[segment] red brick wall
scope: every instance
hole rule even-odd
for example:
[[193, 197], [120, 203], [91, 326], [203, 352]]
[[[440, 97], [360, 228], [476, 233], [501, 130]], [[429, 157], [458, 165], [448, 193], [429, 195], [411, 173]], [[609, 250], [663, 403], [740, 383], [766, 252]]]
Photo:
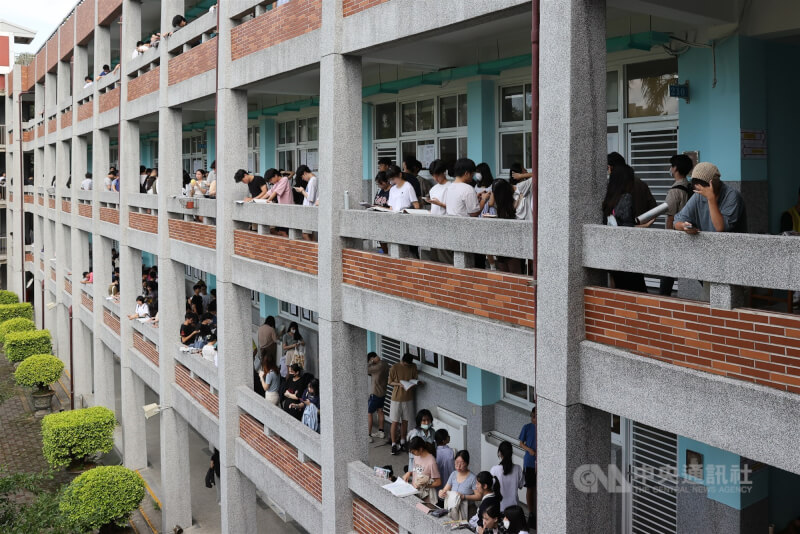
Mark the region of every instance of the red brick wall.
[[39, 266], [39, 270], [43, 272], [44, 270], [44, 261], [42, 260], [40, 260]]
[[530, 285], [531, 277], [478, 269], [462, 269], [440, 263], [410, 259], [393, 258], [386, 255], [350, 249], [344, 249], [343, 254], [343, 283], [454, 310], [531, 328], [535, 328], [535, 288]]
[[62, 199], [61, 204], [61, 208], [62, 212], [69, 213], [71, 212], [71, 201]]
[[87, 294], [88, 293], [82, 291], [81, 294], [81, 304], [86, 308], [91, 311], [93, 311], [93, 298]]
[[47, 129], [48, 133], [53, 133], [56, 131], [57, 127], [57, 122], [56, 118], [52, 118], [54, 119], [49, 119], [47, 123]]
[[6, 76], [6, 88], [7, 92], [9, 95], [13, 94], [13, 71], [10, 71]]
[[28, 193], [24, 193], [23, 196], [23, 202], [26, 204], [33, 204], [33, 194]]
[[55, 209], [55, 198], [48, 198], [48, 207], [51, 209]]
[[297, 449], [278, 436], [265, 436], [263, 425], [251, 416], [241, 412], [240, 417], [240, 437], [271, 463], [279, 468], [295, 482], [320, 502], [322, 497], [321, 480], [321, 468], [312, 461], [300, 462], [297, 457]]
[[8, 135], [8, 144], [13, 144], [14, 140], [13, 132], [9, 132]]
[[43, 206], [44, 204], [43, 200], [44, 200], [42, 195], [38, 195], [37, 198], [38, 204]]
[[56, 281], [56, 274], [55, 269], [51, 267], [50, 270], [50, 276], [51, 280]]
[[119, 106], [120, 95], [120, 91], [119, 87], [104, 93], [99, 96], [99, 112], [102, 113], [109, 110], [113, 109]]
[[63, 113], [62, 112], [61, 119], [61, 128], [66, 128], [71, 126], [72, 124], [72, 111], [70, 110]]
[[231, 59], [235, 60], [257, 51], [265, 49], [282, 42], [318, 29], [321, 23], [321, 0], [292, 0], [240, 25], [233, 28], [231, 35]]
[[35, 73], [34, 75], [35, 63], [32, 63], [28, 65], [21, 67], [21, 91], [27, 91], [31, 89], [34, 83]]
[[800, 394], [800, 316], [747, 309], [728, 310], [712, 308], [706, 303], [593, 287], [585, 289], [586, 336], [588, 340], [615, 346], [662, 361]]
[[357, 13], [385, 2], [389, 0], [343, 0], [342, 6], [344, 16], [346, 17]]
[[142, 334], [137, 331], [133, 331], [133, 348], [140, 352], [142, 354], [149, 360], [157, 366], [159, 366], [159, 354], [158, 347], [150, 341], [144, 338]]
[[119, 210], [111, 208], [104, 207], [100, 207], [100, 220], [113, 224], [119, 224]]
[[[218, 399], [218, 395], [210, 393], [210, 385], [198, 377], [191, 378], [189, 369], [182, 365], [176, 363], [175, 368], [175, 380], [177, 384], [187, 392], [215, 416], [219, 418]], [[198, 358], [202, 356], [197, 355]]]
[[45, 126], [43, 121], [42, 123], [37, 126], [36, 133], [36, 137], [39, 138], [43, 138], [45, 134]]
[[158, 217], [153, 215], [149, 215], [138, 213], [132, 213], [129, 214], [129, 227], [133, 229], [158, 234]]
[[33, 141], [34, 137], [34, 132], [31, 128], [31, 130], [23, 131], [23, 142], [28, 142]]
[[196, 245], [214, 249], [216, 248], [216, 228], [215, 226], [192, 222], [183, 221], [175, 219], [170, 219], [168, 224], [169, 228], [169, 237], [175, 239]]
[[72, 293], [72, 285], [70, 280], [65, 278], [64, 283], [64, 288], [67, 293], [71, 295]]
[[92, 206], [89, 204], [78, 203], [78, 212], [79, 216], [80, 216], [88, 218], [92, 218]]
[[74, 12], [61, 27], [59, 30], [59, 41], [60, 45], [59, 55], [59, 59], [63, 59], [67, 56], [71, 54], [74, 45], [75, 27], [74, 28], [75, 20]]
[[358, 534], [397, 534], [398, 530], [398, 524], [367, 502], [360, 498], [356, 497], [353, 501], [353, 530]]
[[103, 316], [104, 324], [110, 328], [114, 332], [119, 336], [120, 330], [120, 326], [119, 317], [107, 309], [103, 309]]
[[46, 74], [46, 46], [42, 47], [35, 57], [36, 64], [35, 77], [35, 82], [41, 82]]
[[217, 44], [216, 46], [216, 37], [194, 47], [187, 51], [169, 60], [169, 85], [173, 85], [215, 68], [216, 64]]
[[299, 240], [291, 240], [287, 238], [269, 235], [260, 235], [254, 232], [242, 230], [234, 230], [234, 254], [245, 257], [316, 275], [318, 262], [318, 247], [317, 243]]
[[90, 102], [85, 103], [78, 106], [78, 122], [82, 121], [92, 117], [93, 113], [93, 104], [90, 100]]
[[51, 37], [48, 41], [46, 46], [47, 54], [47, 71], [52, 72], [55, 68], [59, 59], [59, 38], [57, 34]]
[[129, 102], [140, 97], [159, 90], [159, 85], [160, 67], [157, 67], [131, 80], [128, 84], [128, 93], [127, 98]]
[[95, 3], [91, 1], [85, 1], [77, 7], [76, 36], [77, 43], [83, 45], [88, 41], [89, 37], [93, 32], [94, 26], [94, 11]]
[[26, 253], [25, 254], [25, 261], [28, 262], [33, 262], [33, 254], [29, 252], [28, 252]]
[[113, 20], [119, 14], [117, 10], [121, 10], [122, 0], [98, 0], [98, 24], [106, 24], [111, 20]]

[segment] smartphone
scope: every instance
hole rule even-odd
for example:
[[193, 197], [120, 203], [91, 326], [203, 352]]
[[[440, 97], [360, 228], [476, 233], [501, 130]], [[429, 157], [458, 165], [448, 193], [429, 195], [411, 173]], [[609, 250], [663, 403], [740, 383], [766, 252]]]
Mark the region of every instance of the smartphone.
[[422, 201], [423, 200], [427, 202], [430, 203], [430, 198], [429, 196], [426, 196], [422, 197]]

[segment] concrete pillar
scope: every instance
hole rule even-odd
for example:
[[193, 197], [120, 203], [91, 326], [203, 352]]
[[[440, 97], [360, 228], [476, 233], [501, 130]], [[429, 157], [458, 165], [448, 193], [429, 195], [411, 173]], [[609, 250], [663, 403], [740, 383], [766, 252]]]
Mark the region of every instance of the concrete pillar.
[[[114, 360], [110, 349], [103, 343], [101, 334], [106, 327], [103, 321], [103, 311], [107, 288], [110, 283], [110, 254], [111, 244], [110, 240], [95, 233], [92, 242], [93, 270], [94, 274], [93, 291], [94, 300], [93, 307], [93, 322], [94, 368], [95, 404], [105, 406], [116, 412], [116, 404], [114, 386]], [[121, 414], [117, 413], [117, 418], [121, 417]]]
[[60, 111], [61, 107], [69, 103], [71, 96], [71, 74], [70, 63], [67, 61], [59, 61], [57, 66], [58, 92], [57, 103], [58, 111]]
[[591, 276], [582, 266], [582, 224], [599, 221], [597, 202], [602, 196], [605, 180], [605, 0], [565, 0], [560, 2], [546, 1], [541, 4], [540, 108], [539, 141], [540, 157], [539, 176], [547, 176], [548, 186], [539, 189], [539, 289], [537, 293], [537, 352], [547, 356], [537, 358], [536, 386], [538, 398], [538, 486], [540, 490], [537, 506], [539, 532], [610, 532], [611, 508], [609, 494], [602, 486], [593, 493], [580, 492], [572, 480], [578, 466], [595, 463], [607, 467], [610, 456], [609, 416], [579, 404], [578, 346], [584, 337], [583, 290]]
[[73, 50], [73, 67], [72, 71], [73, 75], [72, 80], [73, 86], [72, 90], [73, 100], [73, 114], [74, 112], [73, 124], [77, 124], [77, 111], [76, 102], [74, 97], [81, 91], [85, 83], [84, 76], [91, 75], [88, 62], [88, 47], [76, 45]]
[[[495, 153], [497, 121], [495, 115], [496, 102], [495, 98], [496, 82], [491, 79], [480, 79], [467, 83], [467, 107], [468, 111], [467, 142], [467, 150], [469, 157], [477, 163], [487, 162], [493, 169], [497, 160]], [[494, 170], [497, 175], [500, 167]]]
[[[95, 218], [99, 218], [99, 202], [97, 192], [104, 191], [104, 180], [107, 175], [110, 164], [110, 136], [108, 130], [102, 130], [95, 128], [93, 131], [92, 154], [93, 182], [93, 198]], [[99, 99], [94, 100], [94, 123], [97, 127], [99, 110]]]
[[[122, 412], [121, 416], [123, 439], [124, 465], [131, 469], [143, 469], [147, 467], [147, 453], [146, 430], [144, 412], [142, 408], [145, 404], [145, 385], [142, 379], [138, 377], [130, 367], [123, 365], [121, 369], [121, 406]], [[123, 357], [123, 364], [128, 362]]]
[[95, 9], [95, 17], [96, 23], [94, 33], [94, 69], [91, 74], [94, 78], [101, 72], [104, 64], [110, 65], [111, 61], [111, 38], [110, 27], [97, 25], [97, 9]]
[[744, 287], [727, 284], [709, 283], [709, 300], [712, 307], [730, 310], [735, 308], [744, 307], [747, 301]]
[[[217, 171], [217, 264], [216, 275], [218, 328], [220, 349], [219, 368], [220, 455], [221, 473], [221, 527], [223, 532], [254, 533], [258, 530], [256, 515], [256, 488], [235, 465], [235, 443], [239, 433], [239, 412], [236, 401], [236, 387], [243, 385], [249, 386], [253, 383], [251, 359], [234, 356], [251, 353], [251, 347], [249, 290], [233, 284], [231, 258], [233, 254], [234, 200], [240, 198], [241, 190], [231, 177], [247, 158], [247, 93], [229, 88], [227, 72], [229, 64], [222, 61], [219, 74], [220, 85], [217, 100], [216, 137]], [[219, 29], [220, 57], [230, 57], [230, 34], [233, 24], [229, 16], [233, 7], [230, 3], [222, 3]]]
[[[120, 61], [123, 66], [123, 70], [132, 53], [137, 41], [141, 39], [141, 1], [137, 0], [123, 0], [122, 7], [122, 23], [121, 42]], [[125, 77], [124, 72], [121, 78]], [[127, 103], [127, 100], [122, 101]]]
[[47, 72], [45, 75], [45, 120], [56, 111], [57, 104], [59, 95], [57, 73]]
[[340, 55], [341, 0], [323, 0], [320, 73], [319, 151], [320, 158], [319, 255], [318, 291], [319, 299], [319, 353], [320, 395], [325, 405], [336, 406], [336, 410], [321, 410], [322, 443], [336, 443], [337, 447], [323, 447], [321, 457], [323, 533], [347, 533], [353, 530], [352, 502], [353, 495], [348, 486], [347, 465], [355, 461], [367, 462], [368, 458], [366, 421], [364, 415], [366, 406], [367, 380], [363, 370], [364, 356], [367, 350], [366, 331], [343, 322], [341, 306], [343, 240], [340, 235], [339, 216], [344, 207], [345, 192], [349, 191], [351, 198], [358, 198], [362, 189], [362, 97], [362, 72], [361, 57]]

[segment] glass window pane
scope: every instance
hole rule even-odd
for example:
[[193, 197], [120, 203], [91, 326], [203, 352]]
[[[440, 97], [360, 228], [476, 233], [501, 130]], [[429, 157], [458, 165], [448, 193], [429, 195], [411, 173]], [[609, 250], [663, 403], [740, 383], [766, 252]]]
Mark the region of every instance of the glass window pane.
[[439, 98], [440, 114], [439, 113], [440, 121], [439, 128], [442, 129], [457, 127], [458, 125], [458, 96], [448, 96]]
[[260, 173], [260, 155], [258, 152], [254, 152], [254, 164], [252, 168], [253, 172]]
[[308, 141], [318, 141], [318, 117], [311, 117], [307, 119]]
[[248, 148], [252, 148], [253, 144], [253, 128], [248, 128], [247, 131], [247, 144]]
[[435, 99], [429, 99], [418, 102], [417, 113], [417, 131], [434, 130], [435, 103]]
[[468, 125], [468, 121], [467, 94], [459, 94], [458, 97], [458, 127], [465, 127]]
[[304, 142], [308, 141], [307, 136], [306, 119], [299, 119], [297, 129], [298, 127], [298, 142]]
[[[435, 146], [435, 141], [431, 139], [429, 140], [421, 140], [417, 142], [416, 159], [420, 161], [423, 169], [427, 169], [432, 161], [436, 159]], [[430, 148], [425, 148], [427, 146]]]
[[524, 117], [523, 86], [515, 86], [502, 88], [501, 95], [501, 118], [502, 122], [511, 122], [522, 121]]
[[402, 111], [402, 119], [401, 132], [404, 133], [412, 132], [416, 131], [416, 102], [409, 103], [405, 103], [401, 105]]
[[426, 349], [422, 349], [422, 363], [435, 368], [438, 369], [438, 354]]
[[388, 139], [397, 137], [396, 120], [396, 104], [393, 102], [377, 105], [376, 104], [375, 109], [376, 124], [375, 133], [376, 139]]
[[526, 169], [531, 169], [532, 165], [531, 146], [531, 133], [526, 131], [525, 136], [525, 144], [524, 148], [525, 152], [525, 163], [524, 165]]
[[531, 84], [525, 84], [525, 120], [530, 120], [531, 118], [532, 96], [531, 91], [532, 93]]
[[286, 142], [286, 123], [279, 123], [278, 128], [279, 132], [278, 133], [278, 144], [285, 144]]
[[467, 137], [459, 137], [458, 140], [458, 158], [464, 158], [468, 157], [467, 152]]
[[256, 126], [255, 128], [254, 126], [254, 141], [253, 148], [256, 149], [260, 147], [260, 127]]
[[456, 375], [461, 377], [461, 364], [459, 361], [445, 356], [443, 359], [443, 368], [444, 372]]
[[678, 113], [678, 99], [669, 97], [669, 85], [677, 81], [678, 64], [675, 58], [634, 64], [626, 66], [627, 101], [626, 110], [628, 117], [644, 117], [669, 115]]
[[458, 149], [458, 140], [454, 138], [447, 139], [440, 139], [439, 146], [439, 158], [447, 164], [453, 163], [459, 158]]
[[524, 135], [521, 133], [501, 134], [501, 165], [502, 169], [509, 169], [513, 163], [517, 163], [521, 164], [524, 160]]
[[286, 143], [294, 143], [296, 138], [295, 137], [295, 121], [288, 121], [286, 127]]
[[608, 71], [606, 78], [606, 88], [607, 112], [617, 112], [619, 108], [618, 101], [619, 84], [618, 71]]
[[507, 395], [519, 398], [523, 400], [527, 400], [527, 392], [528, 388], [525, 384], [516, 381], [506, 377], [505, 382], [505, 386]]
[[416, 158], [416, 141], [408, 141], [402, 143], [401, 148], [402, 156], [401, 161], [408, 157]]

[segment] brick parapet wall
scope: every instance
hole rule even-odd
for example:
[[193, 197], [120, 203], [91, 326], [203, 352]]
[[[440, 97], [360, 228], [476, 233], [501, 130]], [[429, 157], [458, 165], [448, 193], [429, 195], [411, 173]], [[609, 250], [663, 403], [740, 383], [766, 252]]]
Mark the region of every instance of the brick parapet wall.
[[33, 204], [34, 202], [34, 198], [33, 194], [29, 193], [23, 193], [23, 202], [26, 204]]
[[248, 55], [318, 29], [321, 24], [321, 0], [292, 0], [292, 1], [267, 11], [263, 14], [233, 28], [231, 34], [231, 57], [234, 61]]
[[56, 131], [57, 127], [57, 118], [53, 118], [48, 120], [47, 125], [47, 132], [49, 133], [53, 133]]
[[45, 125], [43, 121], [42, 123], [37, 126], [36, 131], [36, 137], [39, 138], [43, 138], [45, 134]]
[[116, 88], [101, 94], [99, 97], [99, 112], [102, 113], [118, 107], [120, 99], [120, 88]]
[[362, 498], [357, 497], [353, 499], [353, 529], [356, 534], [397, 534], [399, 525]]
[[118, 316], [117, 316], [109, 310], [104, 308], [103, 313], [103, 318], [104, 324], [110, 328], [113, 332], [119, 335], [120, 331], [120, 320]]
[[216, 249], [216, 227], [214, 226], [201, 223], [191, 222], [174, 219], [170, 219], [168, 223], [169, 229], [169, 237], [195, 245]]
[[46, 72], [46, 45], [39, 50], [35, 57], [35, 78], [34, 78], [36, 82], [42, 82], [45, 76]]
[[56, 203], [55, 198], [49, 197], [48, 200], [48, 208], [51, 209], [55, 209]]
[[211, 393], [210, 385], [198, 377], [192, 377], [188, 368], [180, 364], [175, 364], [175, 379], [176, 383], [216, 417], [219, 417], [219, 402], [218, 395]]
[[343, 0], [342, 4], [343, 16], [345, 17], [350, 16], [385, 2], [389, 0]]
[[131, 212], [129, 215], [129, 227], [133, 229], [156, 234], [158, 233], [158, 218], [157, 216]]
[[71, 126], [72, 124], [72, 111], [70, 110], [63, 113], [62, 112], [61, 119], [61, 128], [66, 128]]
[[23, 143], [24, 142], [28, 142], [33, 141], [35, 133], [33, 129], [29, 129], [31, 130], [23, 131], [22, 136]]
[[72, 53], [74, 45], [75, 29], [75, 15], [74, 13], [69, 16], [64, 24], [59, 28], [59, 59], [63, 59]]
[[318, 273], [318, 243], [300, 240], [294, 240], [284, 237], [268, 235], [260, 235], [256, 233], [243, 230], [234, 230], [234, 254], [256, 260], [296, 270], [314, 275]]
[[641, 355], [669, 363], [800, 394], [800, 316], [749, 309], [725, 310], [711, 307], [705, 303], [588, 286], [585, 290], [586, 339], [628, 350]]
[[71, 201], [62, 199], [61, 204], [61, 208], [62, 212], [69, 213], [71, 213]]
[[37, 201], [39, 205], [44, 206], [44, 199], [42, 195], [37, 195]]
[[119, 225], [119, 210], [117, 209], [105, 207], [100, 207], [100, 220], [108, 223], [115, 224]]
[[535, 328], [535, 289], [531, 284], [532, 278], [525, 276], [478, 269], [463, 269], [440, 263], [402, 258], [393, 258], [386, 255], [351, 249], [343, 249], [343, 283], [387, 294], [457, 311], [531, 328]]
[[56, 281], [56, 273], [55, 269], [51, 267], [50, 270], [50, 277], [52, 281]]
[[81, 291], [81, 303], [84, 307], [90, 311], [93, 311], [93, 298], [85, 292]]
[[78, 212], [79, 216], [88, 218], [92, 218], [92, 205], [90, 204], [78, 203]]
[[88, 102], [78, 106], [78, 122], [91, 118], [93, 115], [93, 106], [92, 102]]
[[64, 280], [64, 288], [67, 293], [71, 295], [72, 293], [72, 285], [70, 280], [66, 278]]
[[[215, 68], [216, 64], [217, 47], [216, 36], [169, 60], [169, 76], [168, 85], [174, 85]], [[157, 80], [155, 85], [158, 86]]]
[[158, 347], [150, 341], [144, 338], [140, 332], [133, 330], [133, 348], [139, 352], [158, 367], [159, 365], [159, 354]]
[[32, 263], [34, 259], [33, 256], [33, 254], [29, 252], [26, 252], [25, 255], [25, 262], [30, 262]]
[[274, 435], [270, 436], [265, 435], [263, 424], [248, 414], [240, 413], [240, 437], [269, 462], [277, 467], [307, 492], [320, 502], [322, 498], [321, 467], [312, 461], [301, 462], [298, 460], [297, 449], [278, 436]]
[[145, 95], [159, 91], [159, 85], [160, 67], [157, 67], [129, 81], [128, 86], [128, 91], [127, 100], [132, 101]]

